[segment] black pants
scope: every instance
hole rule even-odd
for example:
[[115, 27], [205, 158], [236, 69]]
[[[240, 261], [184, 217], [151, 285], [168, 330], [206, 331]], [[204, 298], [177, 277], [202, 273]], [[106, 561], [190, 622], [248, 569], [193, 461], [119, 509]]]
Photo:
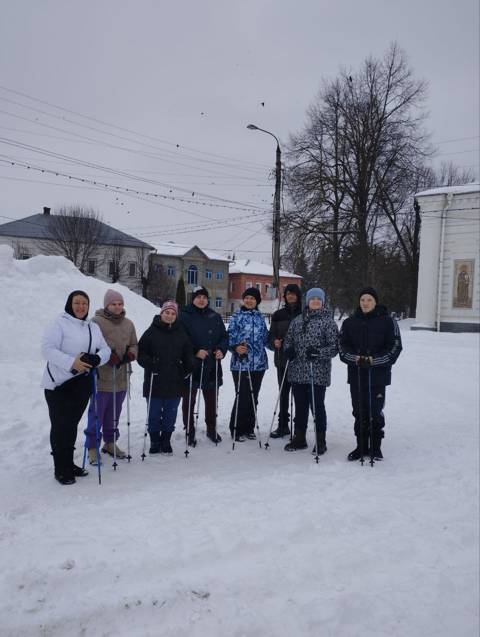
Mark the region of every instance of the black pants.
[[[205, 420], [207, 427], [207, 432], [211, 433], [215, 433], [216, 429], [216, 401], [215, 388], [208, 389], [203, 389], [202, 392], [204, 400]], [[190, 399], [189, 394], [190, 393], [188, 388], [183, 390], [182, 397], [182, 412], [184, 429], [187, 429], [188, 419], [189, 403]], [[197, 397], [198, 389], [192, 389], [192, 393], [190, 407], [190, 424], [189, 431], [194, 433], [195, 407]]]
[[[289, 411], [289, 401], [291, 385], [288, 381], [286, 374], [285, 378], [280, 396], [278, 423], [279, 429], [286, 429], [289, 425], [290, 416]], [[285, 373], [285, 368], [277, 367], [277, 375], [279, 390]]]
[[[249, 379], [247, 371], [242, 371], [241, 375], [239, 395], [236, 395], [235, 401], [232, 410], [230, 421], [230, 430], [233, 437], [234, 428], [237, 399], [238, 401], [238, 415], [236, 431], [236, 435], [242, 435], [254, 433], [255, 425], [255, 413], [253, 407]], [[264, 371], [254, 371], [250, 373], [253, 391], [255, 406], [256, 409], [258, 402], [258, 396], [264, 375]], [[237, 392], [239, 372], [232, 371], [233, 380], [235, 385], [235, 391]]]
[[54, 462], [55, 472], [60, 475], [71, 475], [73, 468], [73, 458], [78, 424], [87, 406], [92, 390], [92, 379], [90, 375], [82, 375], [66, 382], [53, 390], [45, 390], [45, 396], [48, 407], [51, 424], [50, 441]]
[[[295, 414], [294, 423], [295, 431], [307, 431], [309, 412], [310, 408], [314, 414], [312, 395], [311, 384], [301, 384], [293, 383], [292, 388], [295, 404]], [[326, 387], [321, 385], [314, 385], [314, 395], [316, 423], [317, 432], [325, 432], [327, 427], [327, 421], [324, 401], [325, 397]]]
[[[352, 412], [355, 419], [354, 428], [354, 432], [357, 437], [364, 433], [369, 436], [369, 424], [370, 394], [368, 384], [368, 379], [362, 377], [360, 391], [357, 383], [350, 385], [350, 390], [353, 410]], [[371, 386], [371, 408], [373, 431], [374, 435], [380, 439], [384, 437], [384, 431], [385, 421], [383, 413], [385, 398], [386, 386]]]

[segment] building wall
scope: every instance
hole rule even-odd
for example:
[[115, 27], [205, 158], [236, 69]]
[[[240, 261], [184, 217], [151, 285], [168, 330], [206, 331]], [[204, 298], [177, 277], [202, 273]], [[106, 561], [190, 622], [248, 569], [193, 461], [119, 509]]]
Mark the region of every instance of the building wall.
[[[416, 322], [412, 329], [436, 329], [438, 320], [438, 291], [440, 286], [440, 330], [458, 331], [478, 329], [480, 318], [480, 270], [479, 266], [480, 242], [480, 225], [479, 192], [465, 193], [424, 195], [418, 197], [421, 208], [422, 221]], [[469, 272], [471, 296], [471, 307], [459, 307], [457, 296], [459, 268], [474, 266]], [[443, 260], [441, 246], [442, 212], [446, 205], [443, 251]]]
[[[215, 260], [206, 258], [200, 251], [192, 251], [186, 256], [174, 256], [158, 254], [152, 254], [150, 258], [152, 267], [154, 271], [153, 276], [157, 265], [163, 266], [163, 276], [171, 280], [173, 288], [173, 296], [174, 298], [179, 279], [183, 275], [187, 299], [188, 302], [195, 287], [200, 286], [206, 287], [210, 296], [210, 306], [222, 314], [228, 311], [227, 303], [228, 299], [228, 261]], [[189, 277], [189, 269], [192, 266], [196, 267], [196, 279]], [[173, 269], [174, 274], [169, 274], [169, 268]]]
[[[278, 307], [278, 298], [274, 298], [269, 292], [272, 288], [272, 275], [262, 275], [239, 273], [229, 273], [229, 293], [228, 312], [234, 312], [243, 304], [241, 296], [244, 291], [249, 287], [255, 287], [260, 290], [262, 301], [260, 308], [263, 313], [269, 314], [274, 312]], [[296, 277], [280, 277], [280, 289], [282, 290], [288, 284], [296, 284], [301, 286], [301, 279]]]
[[[15, 258], [23, 259], [41, 255], [48, 255], [59, 254], [52, 242], [52, 248], [48, 250], [49, 241], [29, 238], [24, 238], [4, 236], [0, 236], [0, 244], [5, 244], [13, 247]], [[117, 281], [133, 291], [141, 293], [142, 289], [137, 249], [129, 247], [122, 247], [121, 266], [120, 278]], [[111, 254], [112, 246], [102, 244], [92, 257], [92, 261], [95, 261], [95, 266], [92, 271], [88, 271], [83, 274], [85, 274], [106, 282], [112, 282], [112, 278], [109, 274], [109, 263], [112, 259]], [[135, 264], [135, 268], [136, 274], [131, 277], [129, 264]], [[145, 248], [145, 254], [149, 253]]]

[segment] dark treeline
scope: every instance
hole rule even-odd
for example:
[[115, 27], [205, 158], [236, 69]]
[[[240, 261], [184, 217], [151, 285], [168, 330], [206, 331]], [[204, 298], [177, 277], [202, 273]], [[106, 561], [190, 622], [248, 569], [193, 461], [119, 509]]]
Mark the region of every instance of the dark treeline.
[[426, 95], [426, 82], [415, 78], [403, 52], [394, 43], [382, 59], [367, 58], [356, 72], [341, 70], [337, 78], [324, 82], [315, 102], [308, 109], [304, 130], [290, 137], [285, 174], [285, 189], [289, 204], [282, 217], [283, 252], [281, 264], [304, 276], [304, 286], [320, 285], [327, 291], [331, 302], [340, 312], [350, 312], [358, 289], [367, 284], [381, 289], [382, 299], [393, 311], [414, 315], [416, 304], [421, 216], [413, 196], [416, 192], [439, 185], [452, 185], [471, 181], [474, 174], [445, 163], [436, 171], [429, 165], [434, 153], [425, 126], [426, 114], [423, 108]]

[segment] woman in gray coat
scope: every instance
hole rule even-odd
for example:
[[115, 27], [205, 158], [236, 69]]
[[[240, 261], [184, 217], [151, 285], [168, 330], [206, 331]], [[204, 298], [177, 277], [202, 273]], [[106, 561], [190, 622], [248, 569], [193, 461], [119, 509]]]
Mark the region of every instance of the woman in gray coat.
[[294, 319], [291, 323], [284, 342], [284, 352], [289, 361], [288, 380], [291, 385], [295, 403], [294, 435], [291, 442], [284, 447], [287, 452], [307, 448], [306, 435], [309, 412], [311, 408], [315, 421], [316, 442], [313, 450], [314, 454], [321, 455], [327, 451], [326, 442], [326, 434], [327, 420], [324, 402], [326, 389], [331, 383], [331, 360], [338, 352], [338, 329], [330, 311], [325, 309], [325, 292], [320, 288], [311, 288], [306, 295], [306, 308], [303, 313]]

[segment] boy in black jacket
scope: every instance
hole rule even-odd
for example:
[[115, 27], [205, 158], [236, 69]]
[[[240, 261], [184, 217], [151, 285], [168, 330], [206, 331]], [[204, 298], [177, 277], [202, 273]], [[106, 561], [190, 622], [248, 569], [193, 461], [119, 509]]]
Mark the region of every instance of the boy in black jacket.
[[285, 303], [284, 307], [276, 311], [272, 316], [268, 339], [268, 348], [274, 351], [274, 363], [277, 370], [278, 385], [281, 386], [282, 380], [285, 377], [280, 398], [280, 406], [277, 429], [270, 434], [270, 438], [280, 438], [290, 434], [289, 421], [290, 417], [289, 410], [289, 398], [291, 387], [288, 381], [285, 371], [287, 360], [282, 350], [283, 342], [291, 322], [291, 321], [302, 312], [301, 303], [302, 295], [299, 286], [295, 284], [289, 284], [285, 287], [284, 294]]
[[[396, 361], [402, 349], [400, 332], [396, 321], [390, 317], [386, 307], [378, 304], [378, 295], [374, 288], [368, 287], [359, 292], [359, 306], [352, 315], [343, 322], [339, 338], [339, 351], [341, 360], [348, 365], [348, 382], [350, 386], [353, 414], [355, 419], [354, 430], [357, 440], [357, 447], [348, 456], [348, 460], [353, 461], [359, 459], [370, 450], [371, 455], [378, 460], [382, 460], [381, 443], [384, 433], [385, 422], [383, 413], [386, 386], [391, 384], [391, 367]], [[371, 408], [373, 431], [373, 440], [369, 440], [369, 418], [370, 404]]]

